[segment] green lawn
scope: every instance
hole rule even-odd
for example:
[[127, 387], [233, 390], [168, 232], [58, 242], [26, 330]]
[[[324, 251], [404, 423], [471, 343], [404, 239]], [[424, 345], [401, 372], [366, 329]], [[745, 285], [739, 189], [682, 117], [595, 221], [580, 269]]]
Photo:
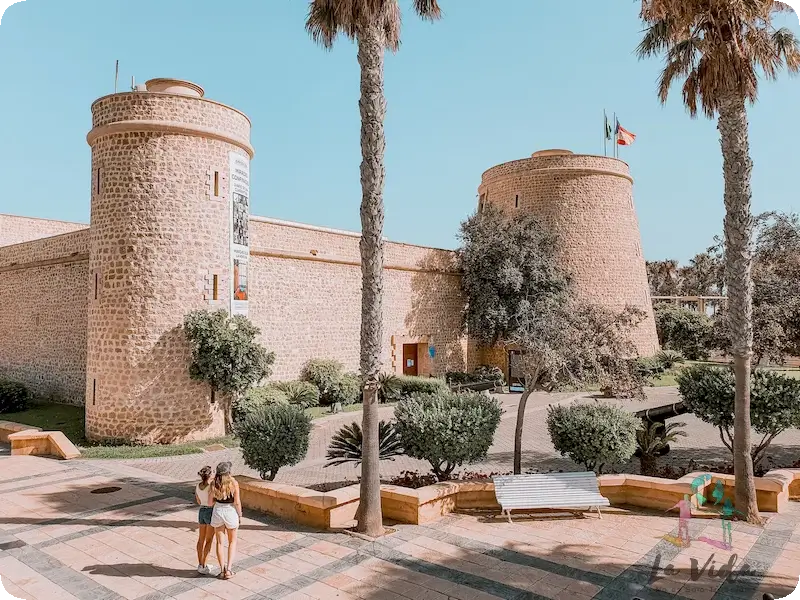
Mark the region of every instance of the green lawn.
[[83, 446], [86, 442], [84, 435], [84, 407], [58, 404], [34, 404], [26, 411], [14, 413], [5, 413], [0, 415], [0, 419], [32, 426], [51, 431], [55, 430], [63, 432], [76, 446]]
[[239, 441], [230, 436], [181, 444], [148, 446], [140, 445], [106, 445], [92, 444], [85, 439], [85, 430], [84, 407], [55, 404], [37, 404], [22, 412], [1, 414], [0, 419], [37, 427], [43, 430], [60, 430], [81, 450], [82, 458], [113, 459], [147, 458], [202, 453], [204, 447], [218, 444], [227, 447], [237, 447]]
[[[83, 407], [57, 404], [37, 404], [22, 412], [1, 414], [0, 419], [37, 427], [43, 430], [54, 430], [61, 431], [80, 449], [82, 458], [93, 459], [123, 459], [163, 457], [202, 453], [204, 448], [214, 445], [221, 445], [227, 448], [238, 447], [238, 439], [230, 436], [179, 444], [147, 445], [105, 445], [89, 443], [85, 438], [85, 420]], [[316, 407], [305, 410], [314, 419], [330, 415], [330, 407]], [[343, 407], [343, 412], [353, 412], [362, 410], [363, 406], [359, 403]]]

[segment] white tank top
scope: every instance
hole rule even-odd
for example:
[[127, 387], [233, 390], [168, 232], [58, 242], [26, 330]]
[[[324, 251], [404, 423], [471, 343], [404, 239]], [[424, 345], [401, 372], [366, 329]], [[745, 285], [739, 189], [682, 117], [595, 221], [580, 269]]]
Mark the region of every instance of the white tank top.
[[210, 499], [211, 483], [203, 491], [200, 487], [200, 484], [197, 484], [196, 489], [196, 493], [201, 503], [201, 506], [210, 507]]

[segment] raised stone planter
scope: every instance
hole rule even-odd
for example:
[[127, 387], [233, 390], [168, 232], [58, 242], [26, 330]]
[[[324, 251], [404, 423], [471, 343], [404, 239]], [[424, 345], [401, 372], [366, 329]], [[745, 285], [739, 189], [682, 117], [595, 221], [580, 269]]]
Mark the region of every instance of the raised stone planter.
[[[298, 523], [322, 529], [335, 529], [347, 527], [353, 523], [359, 500], [359, 485], [354, 485], [326, 493], [239, 476], [243, 506], [277, 516]], [[416, 489], [387, 485], [381, 486], [382, 511], [385, 518], [408, 524], [426, 524], [458, 510], [476, 510], [499, 511], [492, 481], [480, 482], [444, 482]], [[718, 480], [723, 482], [724, 497], [733, 500], [734, 478], [730, 475], [697, 472], [688, 474], [677, 481], [629, 474], [603, 475], [598, 477], [600, 493], [615, 507], [634, 507], [668, 511], [687, 496], [700, 492], [713, 504], [710, 496]], [[763, 512], [783, 512], [790, 497], [800, 497], [800, 469], [770, 471], [765, 477], [755, 479], [759, 510]], [[718, 512], [702, 510], [693, 499], [695, 517], [717, 517]], [[692, 482], [704, 475], [711, 475], [711, 481], [692, 490]]]
[[80, 457], [80, 452], [62, 432], [58, 431], [25, 430], [8, 435], [8, 439], [11, 444], [11, 455], [19, 455], [53, 456], [66, 460]]
[[340, 529], [350, 526], [354, 520], [359, 501], [359, 485], [354, 485], [324, 493], [305, 488], [266, 481], [245, 476], [236, 476], [240, 486], [242, 506], [259, 511], [293, 522], [321, 529]]
[[6, 443], [10, 443], [9, 435], [24, 431], [33, 431], [40, 432], [40, 428], [8, 421], [0, 421], [0, 442]]

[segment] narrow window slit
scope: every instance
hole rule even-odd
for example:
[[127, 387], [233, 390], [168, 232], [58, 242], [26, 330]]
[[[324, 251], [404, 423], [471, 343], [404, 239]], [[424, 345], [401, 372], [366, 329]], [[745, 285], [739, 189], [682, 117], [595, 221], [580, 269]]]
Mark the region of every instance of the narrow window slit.
[[217, 197], [220, 195], [219, 192], [219, 172], [215, 170], [214, 175], [214, 196]]
[[96, 379], [93, 379], [93, 383], [92, 400], [92, 405], [95, 405], [96, 403]]
[[213, 286], [212, 297], [215, 301], [219, 299], [218, 296], [218, 275], [214, 273], [213, 278]]

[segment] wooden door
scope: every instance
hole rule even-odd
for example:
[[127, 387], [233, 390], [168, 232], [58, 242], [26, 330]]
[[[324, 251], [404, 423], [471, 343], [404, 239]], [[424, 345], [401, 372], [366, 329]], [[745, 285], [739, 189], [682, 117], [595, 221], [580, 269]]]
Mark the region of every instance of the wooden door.
[[524, 384], [523, 374], [520, 370], [518, 364], [522, 356], [521, 350], [512, 350], [508, 352], [508, 380], [509, 386], [520, 386]]
[[403, 374], [415, 376], [418, 375], [418, 344], [403, 344]]

